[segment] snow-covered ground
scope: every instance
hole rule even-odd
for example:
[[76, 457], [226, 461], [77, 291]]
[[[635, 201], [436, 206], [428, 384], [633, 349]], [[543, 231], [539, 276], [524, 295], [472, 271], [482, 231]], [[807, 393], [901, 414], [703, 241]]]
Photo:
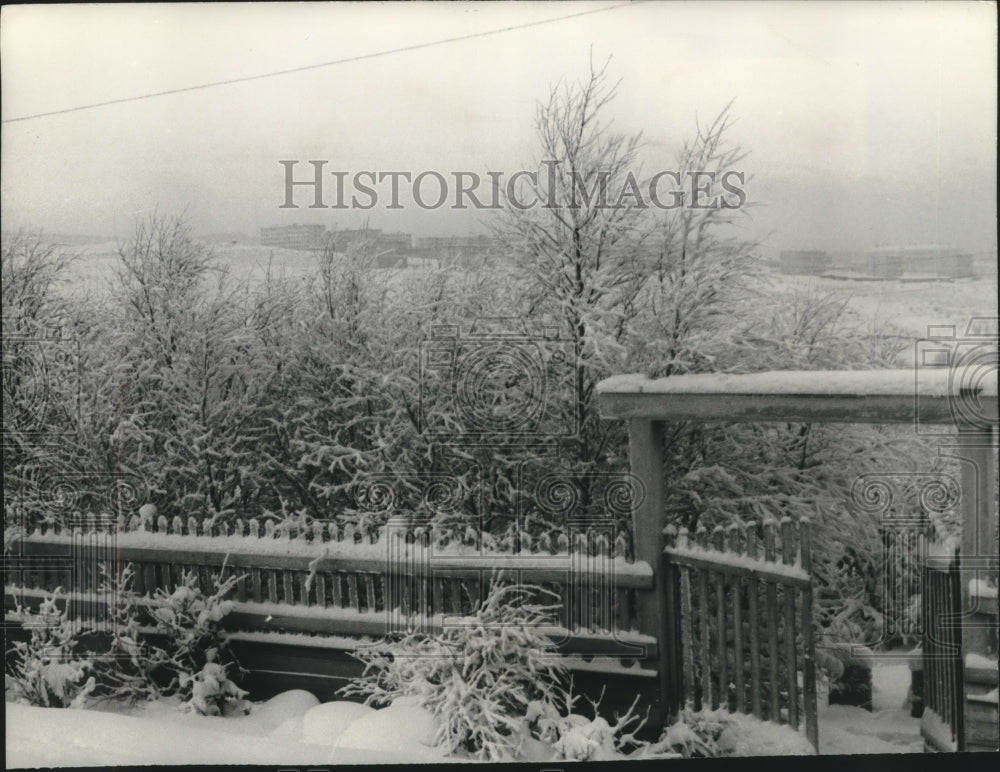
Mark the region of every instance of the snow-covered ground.
[[[184, 764], [268, 764], [299, 765], [431, 763], [469, 761], [447, 757], [433, 746], [434, 718], [406, 698], [378, 711], [345, 700], [320, 704], [312, 694], [298, 690], [284, 693], [254, 707], [249, 716], [221, 718], [201, 716], [177, 710], [177, 700], [166, 700], [127, 708], [109, 701], [87, 710], [38, 708], [6, 703], [6, 767], [19, 767]], [[876, 664], [874, 671], [874, 713], [850, 706], [827, 706], [820, 710], [820, 751], [824, 754], [921, 753], [920, 720], [912, 718], [904, 705], [910, 680], [909, 668], [904, 664]], [[771, 754], [785, 729], [750, 721], [734, 751]]]
[[426, 744], [433, 741], [434, 721], [424, 710], [403, 700], [379, 711], [346, 701], [320, 704], [312, 694], [299, 690], [284, 693], [260, 705], [247, 716], [222, 718], [196, 715], [177, 710], [177, 700], [167, 700], [126, 708], [111, 703], [85, 710], [34, 707], [6, 703], [6, 767], [220, 764], [330, 765], [335, 764], [403, 764], [450, 761], [443, 754]]
[[[957, 340], [966, 339], [967, 326], [972, 317], [996, 317], [997, 278], [993, 276], [985, 278], [911, 283], [895, 281], [851, 282], [808, 276], [783, 275], [775, 273], [772, 277], [774, 291], [778, 296], [810, 291], [822, 294], [833, 293], [849, 301], [849, 307], [857, 321], [874, 329], [884, 326], [913, 341], [928, 336], [930, 326], [935, 326], [940, 335], [940, 325], [954, 325]], [[901, 355], [898, 366], [913, 365], [914, 349], [911, 344]]]
[[819, 720], [820, 754], [920, 753], [924, 750], [920, 731], [920, 719], [912, 718], [905, 703], [911, 679], [909, 667], [905, 664], [876, 663], [873, 668], [873, 712], [858, 707], [839, 705], [829, 705], [820, 709]]

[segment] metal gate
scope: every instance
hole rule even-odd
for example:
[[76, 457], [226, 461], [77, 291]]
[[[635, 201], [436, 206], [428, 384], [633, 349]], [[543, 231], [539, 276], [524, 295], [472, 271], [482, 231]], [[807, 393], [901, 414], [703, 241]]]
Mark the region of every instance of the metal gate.
[[961, 590], [958, 552], [944, 557], [928, 556], [923, 569], [923, 587], [922, 608], [924, 624], [923, 645], [924, 701], [925, 708], [921, 726], [923, 735], [928, 744], [941, 751], [964, 750], [964, 673], [962, 659]]

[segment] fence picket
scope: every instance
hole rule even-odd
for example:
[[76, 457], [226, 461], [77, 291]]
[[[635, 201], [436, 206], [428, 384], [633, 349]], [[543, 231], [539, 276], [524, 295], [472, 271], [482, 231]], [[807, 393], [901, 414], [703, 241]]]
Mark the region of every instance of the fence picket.
[[745, 689], [743, 623], [743, 616], [742, 612], [743, 600], [742, 596], [743, 584], [742, 579], [735, 577], [732, 582], [733, 625], [734, 633], [734, 676], [736, 695], [736, 711], [746, 712], [746, 700]]
[[251, 582], [254, 602], [261, 603], [263, 598], [262, 575], [262, 570], [255, 567], [251, 569]]
[[141, 568], [137, 567], [136, 568], [137, 573], [140, 569], [144, 575], [144, 585], [152, 592], [154, 588], [161, 586], [157, 582], [155, 567], [155, 563], [144, 563]]
[[267, 579], [268, 599], [270, 603], [278, 603], [278, 589], [277, 570], [270, 569], [266, 570]]
[[298, 572], [298, 582], [300, 593], [300, 598], [299, 603], [303, 606], [308, 606], [312, 605], [310, 599], [311, 593], [313, 592], [314, 580], [310, 580], [310, 576], [309, 572]]
[[370, 612], [374, 612], [376, 608], [375, 575], [367, 572], [364, 576], [365, 591], [367, 610]]
[[[761, 692], [760, 629], [760, 622], [758, 610], [759, 590], [759, 582], [756, 577], [751, 577], [747, 583], [748, 610], [750, 634], [750, 667], [751, 701], [752, 714], [763, 720], [763, 712]], [[758, 555], [756, 524], [750, 523], [747, 528], [746, 541], [746, 554], [753, 559], [757, 559]]]
[[357, 581], [357, 574], [351, 571], [347, 576], [349, 607], [360, 613], [360, 606]]
[[700, 636], [699, 644], [702, 693], [702, 705], [709, 704], [713, 710], [718, 708], [718, 695], [713, 694], [711, 684], [711, 664], [710, 653], [708, 591], [708, 573], [706, 569], [698, 569], [699, 608]]
[[334, 572], [331, 574], [332, 580], [332, 594], [333, 606], [336, 608], [343, 608], [344, 606], [342, 590], [342, 578], [343, 576], [341, 572]]
[[[680, 623], [680, 567], [670, 564], [662, 554], [660, 568], [665, 608], [661, 609], [661, 617], [657, 636], [659, 644], [658, 649], [658, 664], [660, 681], [661, 709], [668, 720], [678, 714], [683, 701], [684, 685], [684, 675], [682, 661]], [[667, 546], [675, 543], [676, 531], [672, 526], [664, 531]]]
[[282, 574], [282, 602], [283, 602], [289, 605], [295, 605], [296, 601], [294, 595], [294, 581], [293, 572], [286, 570], [281, 572]]
[[[717, 640], [718, 673], [719, 681], [718, 702], [723, 707], [729, 709], [729, 684], [727, 660], [726, 594], [726, 575], [720, 571], [715, 573], [715, 589]], [[718, 525], [713, 531], [713, 545], [720, 554], [724, 552], [724, 529]]]
[[[691, 581], [690, 577], [691, 569], [683, 567], [681, 571], [681, 630], [684, 670], [684, 679], [690, 686], [690, 694], [694, 695], [695, 710], [701, 710], [701, 700], [696, 688], [697, 678], [694, 663], [694, 645], [692, 625]], [[686, 542], [686, 531], [682, 531]]]
[[328, 607], [326, 572], [317, 572], [317, 573], [314, 579], [317, 605], [325, 608]]
[[[778, 622], [777, 595], [776, 585], [772, 582], [765, 582], [765, 598], [768, 633], [768, 651], [770, 694], [770, 711], [768, 717], [771, 721], [777, 723], [781, 723], [779, 681], [778, 638], [777, 626]], [[773, 562], [775, 558], [775, 524], [773, 520], [764, 521], [764, 559]]]
[[247, 587], [249, 579], [249, 572], [245, 572], [244, 578], [236, 583], [237, 600], [242, 603], [246, 602], [248, 597], [248, 589]]

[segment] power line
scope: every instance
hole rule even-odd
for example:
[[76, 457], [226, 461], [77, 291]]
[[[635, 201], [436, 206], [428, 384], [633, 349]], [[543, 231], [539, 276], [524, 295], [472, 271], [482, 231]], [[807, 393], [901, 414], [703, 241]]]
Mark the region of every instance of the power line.
[[316, 69], [360, 61], [452, 43], [490, 36], [614, 10], [647, 1], [645, 0], [631, 0], [619, 4], [533, 22], [459, 36], [330, 61], [266, 73], [218, 81], [94, 103], [3, 120], [2, 123], [10, 123], [75, 112], [148, 99], [275, 77]]

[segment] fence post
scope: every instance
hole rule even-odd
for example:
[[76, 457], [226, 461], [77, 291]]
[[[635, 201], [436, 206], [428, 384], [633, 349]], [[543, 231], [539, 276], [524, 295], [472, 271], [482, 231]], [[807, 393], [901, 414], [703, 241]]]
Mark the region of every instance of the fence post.
[[815, 670], [815, 651], [812, 610], [813, 606], [811, 553], [811, 522], [803, 517], [800, 521], [800, 562], [802, 569], [810, 576], [810, 582], [802, 591], [802, 615], [803, 663], [803, 703], [807, 738], [818, 751], [818, 723]]
[[[665, 672], [667, 677], [662, 683], [666, 689], [662, 696], [666, 721], [671, 721], [678, 715], [683, 704], [683, 682], [680, 607], [680, 576], [679, 567], [671, 563], [668, 555], [661, 553], [661, 561], [660, 572], [663, 576], [665, 601], [663, 616], [662, 635], [659, 642], [659, 668], [661, 673]], [[675, 545], [676, 529], [670, 526], [666, 529], [666, 542], [671, 546]]]
[[664, 527], [663, 422], [642, 418], [629, 419], [629, 458], [631, 474], [641, 480], [646, 494], [633, 505], [632, 515], [634, 558], [648, 563], [654, 573], [653, 591], [636, 593], [640, 632], [656, 637], [658, 644], [659, 696], [660, 720], [664, 726], [669, 722], [670, 696], [672, 685], [671, 662], [666, 653], [671, 649], [667, 644], [668, 633], [665, 614], [667, 591], [663, 559], [665, 543]]
[[[993, 442], [995, 437], [991, 426], [981, 427], [959, 425], [957, 456], [961, 463], [961, 493], [960, 506], [962, 525], [960, 561], [962, 612], [965, 616], [973, 612], [974, 604], [969, 591], [969, 580], [987, 575], [985, 570], [976, 571], [977, 567], [985, 568], [991, 558], [996, 558], [996, 492], [994, 486]], [[966, 625], [963, 631], [963, 661], [967, 653], [985, 654], [989, 650], [988, 628]]]

